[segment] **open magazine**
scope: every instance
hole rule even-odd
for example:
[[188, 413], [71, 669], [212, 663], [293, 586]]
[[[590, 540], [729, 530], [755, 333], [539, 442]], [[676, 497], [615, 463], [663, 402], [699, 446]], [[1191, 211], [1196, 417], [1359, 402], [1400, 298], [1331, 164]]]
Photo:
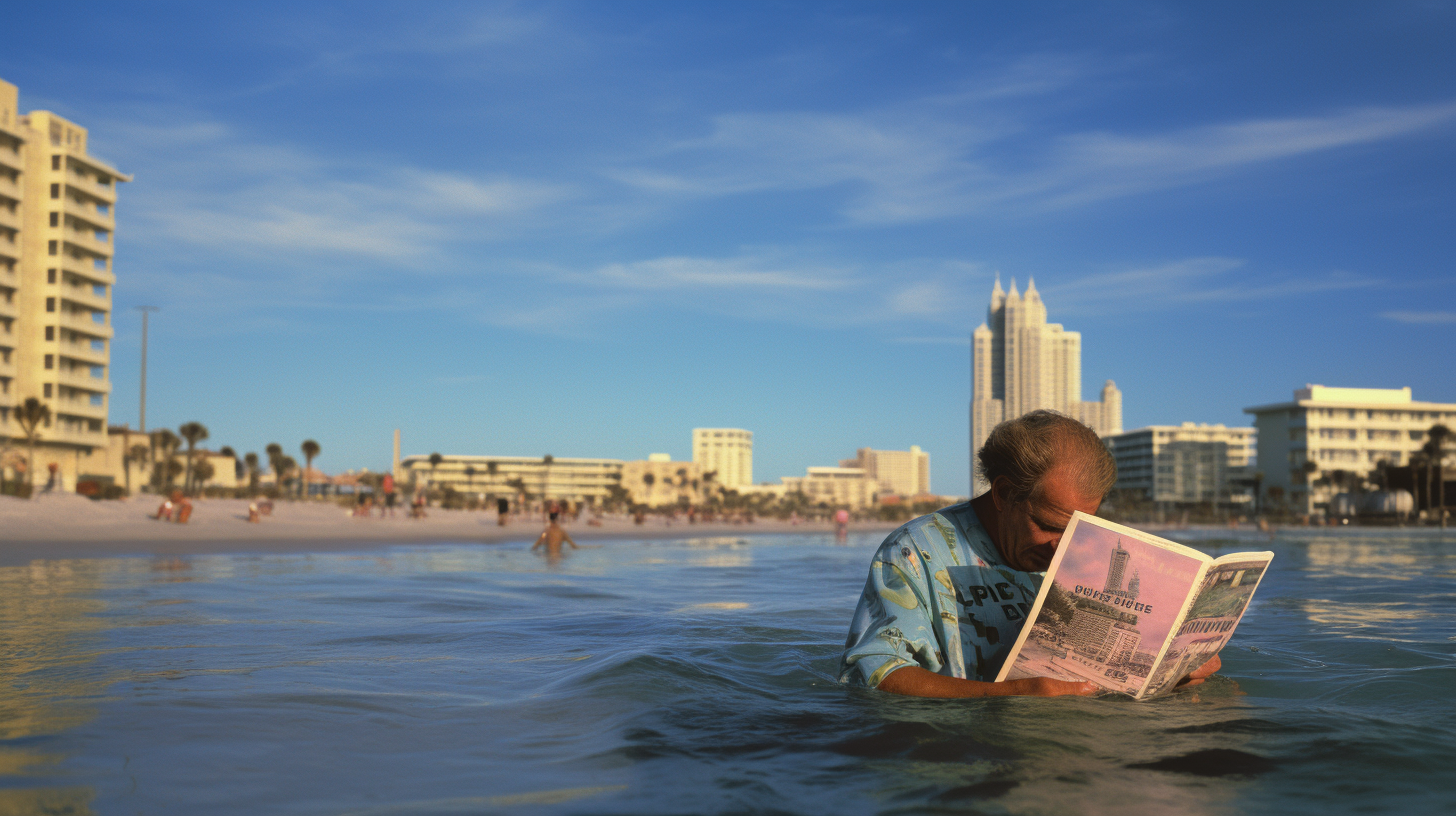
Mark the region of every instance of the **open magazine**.
[[1216, 558], [1165, 539], [1076, 511], [1066, 529], [1024, 626], [996, 681], [1042, 676], [1075, 681], [1089, 680], [1106, 689], [1145, 699], [1171, 690], [1179, 680], [1217, 654], [1229, 640], [1273, 556], [1272, 552], [1235, 553]]

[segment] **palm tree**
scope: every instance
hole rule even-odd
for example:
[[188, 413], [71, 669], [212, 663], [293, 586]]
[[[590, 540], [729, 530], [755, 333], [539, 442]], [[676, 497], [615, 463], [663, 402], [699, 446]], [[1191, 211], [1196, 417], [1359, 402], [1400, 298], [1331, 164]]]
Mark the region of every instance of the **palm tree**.
[[436, 477], [436, 471], [438, 467], [443, 461], [443, 457], [439, 452], [434, 452], [429, 455], [428, 460], [431, 467], [431, 486], [434, 482]]
[[651, 504], [651, 497], [652, 489], [656, 481], [656, 476], [652, 473], [643, 473], [642, 480], [646, 488], [646, 494], [644, 504]]
[[268, 458], [269, 464], [275, 475], [275, 485], [280, 491], [283, 486], [283, 472], [284, 474], [283, 462], [286, 457], [280, 444], [275, 442], [265, 446], [265, 452]]
[[170, 488], [179, 472], [172, 458], [183, 441], [168, 429], [163, 428], [149, 434], [152, 451], [153, 471], [153, 483], [159, 489]]
[[184, 480], [184, 490], [191, 493], [192, 487], [195, 450], [197, 443], [209, 437], [208, 429], [199, 422], [188, 422], [179, 427], [178, 431], [181, 437], [186, 440], [188, 447], [186, 469], [186, 476]]
[[476, 471], [473, 465], [468, 465], [464, 468], [464, 472], [467, 477], [467, 481], [468, 491], [473, 492], [473, 478], [476, 473]]
[[491, 460], [486, 463], [486, 471], [492, 484], [495, 484], [495, 479], [498, 474], [499, 467], [498, 462]]
[[[1451, 436], [1452, 432], [1448, 427], [1439, 423], [1432, 426], [1427, 433], [1435, 466], [1437, 497], [1439, 511], [1440, 526], [1444, 529], [1446, 525], [1446, 515], [1443, 464], [1445, 441]], [[1429, 480], [1429, 465], [1428, 467], [1428, 482]]]
[[195, 485], [200, 492], [201, 486], [215, 475], [214, 467], [211, 462], [204, 459], [193, 466], [192, 475]]
[[249, 479], [249, 486], [250, 492], [256, 492], [260, 471], [260, 461], [256, 452], [250, 452], [245, 455], [243, 459]]
[[129, 495], [131, 492], [131, 482], [130, 475], [132, 466], [137, 464], [146, 462], [149, 451], [148, 445], [138, 443], [130, 446], [124, 456], [123, 468], [126, 481], [126, 488]]
[[543, 469], [543, 477], [542, 490], [541, 494], [544, 500], [549, 500], [549, 487], [550, 469], [554, 461], [554, 457], [550, 454], [545, 454], [542, 459]]
[[307, 439], [301, 445], [301, 451], [305, 457], [305, 466], [303, 474], [303, 491], [306, 499], [308, 492], [308, 483], [310, 478], [311, 464], [312, 460], [319, 454], [321, 449], [319, 443], [311, 439]]
[[297, 469], [297, 464], [296, 460], [289, 456], [281, 456], [278, 464], [282, 466], [282, 470], [279, 474], [280, 491], [282, 488], [282, 481], [285, 475], [290, 472]]
[[51, 413], [48, 405], [33, 397], [28, 397], [21, 407], [15, 411], [15, 417], [26, 437], [29, 450], [29, 455], [27, 467], [27, 480], [33, 487], [35, 470], [34, 454], [35, 444], [40, 428], [49, 425], [51, 420]]

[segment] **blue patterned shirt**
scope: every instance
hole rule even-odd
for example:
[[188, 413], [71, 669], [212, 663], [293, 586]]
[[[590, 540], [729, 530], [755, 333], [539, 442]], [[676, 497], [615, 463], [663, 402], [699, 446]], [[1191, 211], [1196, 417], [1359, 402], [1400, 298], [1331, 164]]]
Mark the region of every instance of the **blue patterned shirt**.
[[887, 675], [904, 666], [915, 665], [944, 676], [993, 682], [1024, 624], [1026, 616], [1039, 591], [1044, 573], [1020, 572], [1007, 565], [967, 501], [910, 521], [889, 535], [871, 561], [869, 577], [852, 620], [839, 673], [839, 681], [876, 687]]

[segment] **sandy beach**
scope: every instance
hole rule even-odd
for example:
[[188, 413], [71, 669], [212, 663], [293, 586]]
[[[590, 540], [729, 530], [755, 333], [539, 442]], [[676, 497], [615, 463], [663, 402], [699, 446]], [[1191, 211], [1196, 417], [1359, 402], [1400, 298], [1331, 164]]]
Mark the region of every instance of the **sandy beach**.
[[[517, 519], [500, 528], [493, 512], [431, 509], [425, 519], [409, 519], [401, 510], [394, 518], [359, 518], [328, 502], [276, 502], [273, 513], [255, 525], [247, 522], [247, 501], [238, 499], [198, 499], [190, 521], [184, 525], [151, 519], [161, 499], [151, 496], [112, 501], [95, 501], [73, 494], [51, 494], [25, 500], [0, 495], [0, 565], [23, 564], [35, 559], [240, 552], [297, 552], [350, 550], [404, 543], [458, 542], [504, 543], [533, 541], [544, 526], [539, 519]], [[588, 526], [586, 516], [565, 527], [577, 542], [608, 539], [651, 539], [775, 533], [833, 533], [833, 524], [804, 522], [797, 525], [764, 518], [748, 524], [668, 522], [651, 516], [641, 527], [624, 518], [606, 517], [600, 526]], [[851, 531], [890, 531], [899, 525], [892, 522], [851, 523]]]

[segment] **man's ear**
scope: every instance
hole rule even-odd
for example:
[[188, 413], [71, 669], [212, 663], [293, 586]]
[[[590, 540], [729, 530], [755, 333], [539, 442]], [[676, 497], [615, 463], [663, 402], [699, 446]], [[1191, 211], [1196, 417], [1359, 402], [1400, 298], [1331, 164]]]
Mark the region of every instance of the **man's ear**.
[[998, 513], [1004, 512], [1010, 506], [1010, 501], [1006, 495], [1010, 481], [1004, 476], [1000, 476], [995, 478], [991, 484], [989, 491], [994, 505]]

